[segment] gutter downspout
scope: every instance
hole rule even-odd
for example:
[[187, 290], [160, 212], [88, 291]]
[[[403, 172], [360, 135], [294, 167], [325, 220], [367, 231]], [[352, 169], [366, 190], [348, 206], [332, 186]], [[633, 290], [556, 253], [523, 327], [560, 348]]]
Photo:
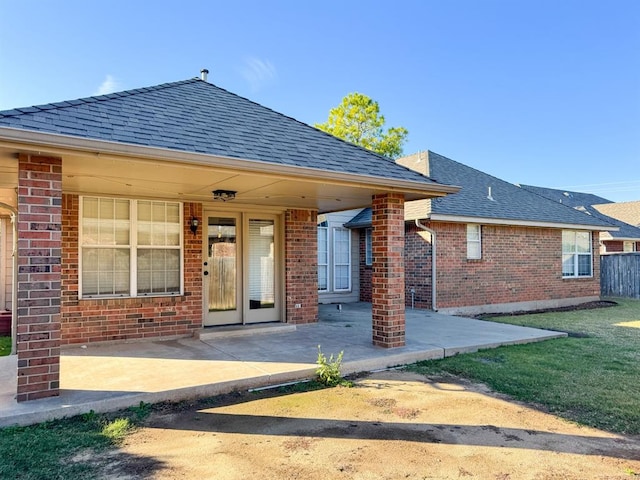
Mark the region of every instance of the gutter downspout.
[[435, 231], [427, 227], [420, 222], [417, 218], [415, 221], [415, 225], [422, 230], [427, 232], [431, 235], [432, 249], [432, 310], [437, 313], [436, 293], [437, 293], [436, 283], [437, 285], [436, 278], [437, 269], [436, 264], [436, 235]]

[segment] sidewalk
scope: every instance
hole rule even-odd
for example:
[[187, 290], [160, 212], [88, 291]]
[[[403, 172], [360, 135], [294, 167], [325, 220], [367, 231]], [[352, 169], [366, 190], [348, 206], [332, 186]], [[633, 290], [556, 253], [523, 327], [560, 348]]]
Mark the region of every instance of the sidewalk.
[[318, 344], [327, 356], [344, 351], [343, 374], [374, 370], [510, 344], [534, 342], [567, 335], [561, 333], [444, 315], [425, 310], [406, 310], [407, 336], [406, 347], [386, 350], [371, 344], [371, 305], [366, 303], [343, 304], [341, 312], [333, 305], [320, 305], [320, 323], [294, 327], [286, 324], [272, 324], [239, 329], [220, 328], [203, 333], [201, 338], [187, 338], [176, 340], [65, 348], [61, 358], [61, 393], [59, 397], [19, 403], [15, 402], [17, 356], [0, 357], [0, 426], [27, 424], [84, 413], [89, 411], [104, 412], [137, 405], [141, 402], [175, 401], [270, 385], [314, 377]]

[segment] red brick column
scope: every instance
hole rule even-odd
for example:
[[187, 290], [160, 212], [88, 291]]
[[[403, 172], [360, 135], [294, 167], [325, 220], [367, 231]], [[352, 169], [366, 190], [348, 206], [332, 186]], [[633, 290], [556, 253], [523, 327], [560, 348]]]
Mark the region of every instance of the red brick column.
[[285, 279], [286, 301], [286, 323], [298, 324], [313, 323], [318, 321], [317, 243], [317, 212], [310, 210], [288, 210], [285, 215]]
[[404, 268], [404, 197], [400, 194], [382, 194], [372, 196], [372, 222], [373, 226], [372, 239], [373, 256], [372, 295], [373, 344], [387, 348], [400, 347], [405, 345], [405, 311]]
[[18, 222], [17, 339], [18, 369], [17, 401], [23, 401], [59, 395], [60, 322], [61, 242], [61, 212], [62, 162], [60, 158], [25, 155], [20, 155], [18, 177]]

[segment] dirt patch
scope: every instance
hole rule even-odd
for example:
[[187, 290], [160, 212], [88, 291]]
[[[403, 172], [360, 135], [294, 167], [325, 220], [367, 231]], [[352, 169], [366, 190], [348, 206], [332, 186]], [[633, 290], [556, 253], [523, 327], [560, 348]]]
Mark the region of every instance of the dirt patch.
[[[130, 437], [120, 451], [131, 464], [120, 472], [135, 472], [137, 478], [178, 479], [205, 478], [228, 479], [286, 479], [323, 480], [327, 478], [362, 479], [567, 479], [628, 479], [640, 474], [640, 439], [620, 436], [572, 424], [540, 411], [490, 393], [484, 386], [449, 380], [431, 380], [413, 373], [390, 371], [359, 378], [353, 388], [336, 388], [289, 394], [251, 393], [219, 398], [213, 402], [154, 412], [141, 429]], [[154, 467], [145, 472], [145, 463]]]

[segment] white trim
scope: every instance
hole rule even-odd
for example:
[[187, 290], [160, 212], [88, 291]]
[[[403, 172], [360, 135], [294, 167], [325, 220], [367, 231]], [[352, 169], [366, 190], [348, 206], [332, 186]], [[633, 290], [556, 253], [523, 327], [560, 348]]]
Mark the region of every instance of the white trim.
[[[589, 236], [589, 250], [588, 255], [590, 259], [590, 271], [589, 275], [579, 275], [579, 258], [582, 256], [587, 256], [587, 252], [578, 252], [577, 247], [578, 243], [576, 238], [571, 252], [564, 250], [564, 239], [562, 239], [561, 245], [562, 265], [561, 271], [562, 279], [569, 279], [592, 278], [594, 274], [593, 238], [592, 231], [587, 232]], [[565, 275], [564, 270], [564, 255], [573, 255], [573, 274], [569, 275]], [[585, 232], [573, 230], [562, 230], [563, 237], [565, 232], [577, 234], [578, 233], [585, 233]]]
[[[326, 283], [326, 288], [320, 288], [320, 284], [318, 281], [318, 292], [329, 292], [330, 290], [329, 260], [329, 250], [330, 252], [329, 243], [329, 230], [328, 226], [317, 226], [317, 232], [318, 238], [321, 231], [324, 231], [325, 242], [326, 248], [324, 257], [324, 263], [320, 262], [318, 257], [318, 272], [320, 266], [325, 267]], [[318, 249], [317, 253], [319, 254], [320, 250]]]
[[366, 227], [365, 230], [365, 266], [373, 266], [373, 256], [372, 235], [372, 231], [373, 231], [372, 227]]
[[[333, 281], [332, 288], [332, 292], [346, 292], [351, 291], [351, 268], [352, 264], [351, 253], [351, 230], [344, 227], [332, 227], [332, 243], [333, 249], [331, 257], [332, 273], [333, 273], [332, 277]], [[338, 263], [336, 260], [336, 245], [337, 237], [336, 232], [341, 231], [346, 234], [347, 243], [348, 263]], [[337, 288], [336, 285], [337, 267], [347, 267], [348, 278], [347, 279], [348, 288]]]
[[329, 183], [379, 190], [386, 192], [398, 192], [415, 195], [410, 199], [428, 198], [434, 196], [442, 196], [459, 191], [460, 187], [437, 184], [427, 184], [422, 182], [367, 175], [330, 171], [318, 168], [283, 165], [268, 162], [189, 152], [117, 142], [82, 138], [66, 135], [38, 132], [7, 127], [0, 127], [0, 141], [18, 142], [11, 147], [33, 151], [34, 146], [47, 147], [47, 153], [64, 154], [66, 150], [86, 152], [98, 156], [105, 154], [132, 156], [139, 158], [201, 165], [250, 172], [266, 176], [282, 178], [303, 178], [314, 183]]
[[[78, 197], [78, 239], [77, 243], [78, 261], [78, 299], [144, 298], [149, 297], [169, 297], [184, 295], [184, 276], [185, 272], [184, 263], [184, 203], [176, 201], [139, 199], [114, 196], [105, 196], [87, 195]], [[129, 251], [129, 294], [99, 295], [83, 295], [83, 216], [84, 198], [101, 198], [119, 200], [127, 200], [129, 204], [129, 245], [89, 245], [85, 248], [125, 249]], [[139, 294], [137, 284], [137, 253], [139, 249], [167, 249], [179, 251], [179, 291], [174, 293], [165, 292], [159, 293]], [[165, 209], [167, 204], [178, 204], [179, 221], [179, 246], [167, 245], [163, 246], [145, 245], [139, 246], [137, 240], [137, 207], [139, 201], [165, 203]]]
[[539, 227], [569, 230], [607, 231], [618, 231], [619, 227], [608, 227], [592, 225], [584, 225], [561, 223], [504, 219], [464, 216], [432, 214], [427, 217], [430, 221], [439, 221], [455, 223], [470, 223], [512, 226]]
[[[470, 223], [466, 225], [466, 241], [467, 251], [466, 255], [467, 259], [472, 260], [478, 260], [482, 259], [482, 225], [474, 223]], [[470, 247], [473, 245], [478, 245], [478, 250], [477, 255], [473, 255]], [[477, 232], [478, 238], [474, 239], [470, 238], [470, 233], [475, 233], [476, 228], [477, 226]]]

